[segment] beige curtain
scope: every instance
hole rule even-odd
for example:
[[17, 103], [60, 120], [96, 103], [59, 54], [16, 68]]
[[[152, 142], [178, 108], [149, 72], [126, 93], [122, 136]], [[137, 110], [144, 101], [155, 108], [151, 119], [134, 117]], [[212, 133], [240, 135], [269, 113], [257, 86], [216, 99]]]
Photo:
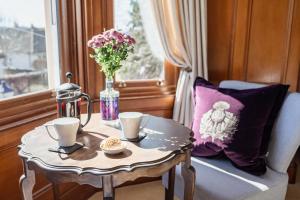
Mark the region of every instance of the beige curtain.
[[206, 11], [206, 0], [151, 0], [151, 8], [155, 17], [155, 20], [159, 35], [164, 51], [166, 58], [172, 63], [182, 68], [177, 87], [176, 96], [173, 113], [173, 119], [189, 127], [191, 126], [193, 112], [192, 87], [194, 81], [197, 76], [200, 76], [204, 78], [208, 78], [207, 65], [207, 34]]

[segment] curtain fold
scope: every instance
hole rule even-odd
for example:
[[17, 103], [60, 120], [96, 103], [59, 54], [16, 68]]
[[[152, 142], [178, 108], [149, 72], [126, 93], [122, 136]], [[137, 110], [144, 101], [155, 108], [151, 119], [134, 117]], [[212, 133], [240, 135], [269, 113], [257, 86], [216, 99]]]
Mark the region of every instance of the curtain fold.
[[193, 112], [192, 87], [194, 80], [198, 76], [208, 79], [207, 60], [207, 28], [206, 17], [207, 10], [206, 0], [150, 0], [151, 4], [151, 9], [154, 15], [155, 24], [159, 33], [159, 37], [166, 57], [170, 62], [182, 68], [180, 73], [177, 87], [173, 113], [173, 119], [189, 127], [191, 126]]

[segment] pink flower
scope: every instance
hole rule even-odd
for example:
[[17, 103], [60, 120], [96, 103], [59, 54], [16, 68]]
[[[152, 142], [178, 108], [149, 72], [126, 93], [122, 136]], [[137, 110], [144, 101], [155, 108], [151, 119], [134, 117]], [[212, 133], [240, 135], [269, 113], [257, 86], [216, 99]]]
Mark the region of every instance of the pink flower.
[[136, 43], [136, 42], [131, 36], [127, 35], [125, 35], [125, 41], [129, 44], [127, 45], [132, 45]]
[[119, 44], [124, 42], [124, 35], [122, 33], [115, 30], [111, 30], [110, 33], [110, 38], [113, 39], [118, 43], [119, 43]]
[[89, 40], [87, 44], [89, 48], [90, 47], [94, 47], [93, 46], [94, 41], [93, 40]]
[[130, 36], [121, 32], [117, 31], [114, 29], [110, 29], [100, 34], [93, 36], [91, 40], [89, 41], [88, 42], [88, 46], [94, 48], [100, 48], [104, 46], [109, 43], [113, 43], [111, 42], [114, 41], [118, 44], [116, 45], [121, 45], [126, 44], [130, 46], [136, 43], [134, 39]]
[[102, 33], [103, 36], [110, 36], [110, 33], [113, 29], [109, 30], [108, 30]]
[[106, 39], [101, 36], [101, 37], [96, 38], [96, 40], [94, 40], [102, 44], [105, 44], [106, 40]]
[[121, 35], [119, 35], [119, 37], [118, 35], [116, 39], [117, 43], [123, 43], [124, 41], [124, 37]]
[[120, 34], [120, 33], [114, 30], [111, 30], [110, 33], [110, 37], [114, 38], [114, 39], [118, 37]]
[[102, 44], [100, 42], [96, 41], [95, 43], [94, 41], [93, 48], [101, 48], [102, 46]]
[[128, 43], [131, 45], [136, 43], [135, 39], [131, 37], [129, 37], [129, 39]]

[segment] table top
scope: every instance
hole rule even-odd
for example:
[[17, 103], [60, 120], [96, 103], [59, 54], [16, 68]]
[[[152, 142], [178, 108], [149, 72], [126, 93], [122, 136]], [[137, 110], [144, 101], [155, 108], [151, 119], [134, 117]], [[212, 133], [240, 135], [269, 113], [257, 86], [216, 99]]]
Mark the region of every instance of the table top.
[[[154, 166], [170, 160], [179, 154], [183, 153], [192, 147], [192, 131], [170, 119], [152, 116], [147, 116], [146, 123], [144, 131], [147, 135], [144, 139], [137, 143], [131, 142], [127, 142], [127, 148], [122, 154], [114, 155], [106, 155], [100, 148], [100, 144], [102, 140], [110, 136], [121, 136], [121, 131], [115, 128], [108, 126], [101, 122], [100, 115], [95, 113], [92, 116], [90, 121], [77, 136], [77, 141], [82, 143], [86, 146], [69, 155], [47, 151], [49, 148], [57, 146], [57, 142], [53, 140], [48, 136], [46, 128], [43, 126], [38, 127], [24, 135], [21, 141], [22, 143], [19, 147], [19, 155], [28, 162], [32, 162], [36, 164], [40, 167], [47, 170], [70, 172], [74, 172], [78, 174], [89, 173], [103, 175], [121, 171], [131, 171], [140, 167]], [[82, 115], [83, 119], [87, 115]]]

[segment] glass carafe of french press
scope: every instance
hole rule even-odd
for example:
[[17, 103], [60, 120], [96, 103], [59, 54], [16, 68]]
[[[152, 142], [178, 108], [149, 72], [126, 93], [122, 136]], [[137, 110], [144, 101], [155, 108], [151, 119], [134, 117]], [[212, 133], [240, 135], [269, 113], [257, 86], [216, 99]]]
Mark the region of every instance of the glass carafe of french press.
[[79, 119], [80, 119], [80, 109], [81, 99], [85, 99], [87, 102], [87, 112], [88, 116], [85, 122], [83, 124], [81, 121], [81, 127], [85, 126], [89, 121], [91, 116], [92, 108], [90, 97], [86, 94], [82, 92], [81, 93], [81, 88], [80, 86], [73, 83], [71, 83], [72, 73], [67, 71], [66, 75], [68, 82], [63, 84], [59, 86], [56, 90], [57, 96], [56, 94], [57, 107], [58, 117], [75, 117]]

